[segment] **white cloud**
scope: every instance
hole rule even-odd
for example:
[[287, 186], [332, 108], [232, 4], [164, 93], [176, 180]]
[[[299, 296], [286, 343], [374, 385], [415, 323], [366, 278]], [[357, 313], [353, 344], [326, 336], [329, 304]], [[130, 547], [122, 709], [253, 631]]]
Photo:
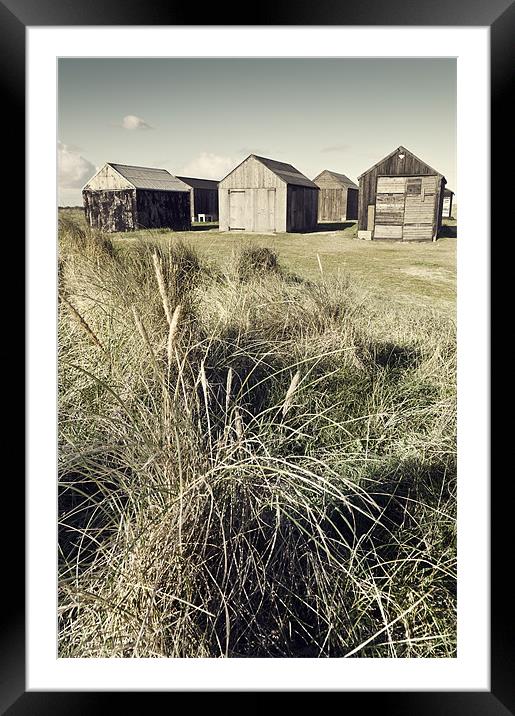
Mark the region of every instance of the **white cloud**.
[[201, 178], [222, 179], [234, 168], [235, 164], [231, 157], [217, 155], [213, 153], [202, 152], [194, 159], [185, 165], [177, 174], [181, 175]]
[[81, 188], [96, 171], [96, 167], [88, 160], [83, 157], [73, 145], [67, 145], [59, 141], [58, 144], [58, 165], [59, 187], [62, 189], [72, 189]]
[[128, 130], [149, 129], [153, 128], [145, 120], [140, 117], [133, 115], [127, 115], [123, 118], [121, 126], [125, 129]]

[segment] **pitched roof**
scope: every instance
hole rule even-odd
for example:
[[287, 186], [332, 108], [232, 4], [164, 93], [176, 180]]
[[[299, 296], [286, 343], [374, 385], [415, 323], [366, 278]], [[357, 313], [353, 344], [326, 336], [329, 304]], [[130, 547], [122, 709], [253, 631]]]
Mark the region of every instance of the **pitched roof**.
[[293, 165], [266, 158], [256, 155], [249, 155], [254, 157], [268, 168], [280, 178], [288, 184], [300, 186], [310, 187], [318, 189], [317, 185], [293, 166]]
[[345, 175], [340, 173], [335, 172], [331, 170], [324, 170], [313, 179], [316, 184], [316, 180], [323, 174], [327, 172], [338, 181], [342, 184], [352, 188], [358, 189], [358, 185]]
[[426, 165], [429, 169], [437, 175], [445, 178], [442, 174], [422, 160], [412, 152], [401, 145], [390, 153], [377, 162], [372, 166], [361, 174], [358, 178], [358, 181], [363, 176], [368, 173], [387, 160], [391, 157], [398, 152], [405, 153], [409, 154], [421, 163]]
[[176, 178], [180, 180], [189, 186], [189, 187], [203, 189], [218, 189], [219, 180], [215, 180], [207, 179], [178, 176]]
[[142, 189], [168, 191], [189, 191], [189, 187], [177, 178], [170, 174], [167, 170], [163, 169], [126, 165], [111, 163], [107, 163], [133, 185], [137, 189]]

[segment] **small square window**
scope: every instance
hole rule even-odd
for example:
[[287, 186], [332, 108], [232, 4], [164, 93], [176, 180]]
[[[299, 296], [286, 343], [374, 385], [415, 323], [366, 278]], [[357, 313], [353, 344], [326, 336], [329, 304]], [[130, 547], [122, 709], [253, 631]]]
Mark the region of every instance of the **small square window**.
[[422, 190], [422, 178], [415, 178], [413, 179], [408, 179], [406, 193], [409, 195], [420, 195]]

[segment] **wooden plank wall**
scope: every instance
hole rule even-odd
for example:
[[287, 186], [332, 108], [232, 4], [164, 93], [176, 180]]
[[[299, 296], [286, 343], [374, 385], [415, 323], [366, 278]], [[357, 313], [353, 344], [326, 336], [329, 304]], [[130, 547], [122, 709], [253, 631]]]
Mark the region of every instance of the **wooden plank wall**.
[[280, 188], [285, 186], [284, 182], [267, 167], [256, 159], [251, 156], [240, 165], [224, 179], [219, 183], [219, 188], [228, 189], [251, 188]]
[[[360, 177], [359, 182], [358, 225], [358, 230], [366, 230], [368, 205], [375, 204], [377, 178], [382, 175], [387, 176], [427, 175], [434, 174], [434, 170], [409, 152], [398, 152], [381, 162]], [[404, 154], [404, 159], [400, 159], [398, 154]]]
[[[219, 230], [224, 231], [230, 230], [230, 190], [244, 190], [244, 221], [245, 227], [240, 227], [247, 231], [277, 231], [281, 232], [287, 230], [286, 212], [287, 194], [287, 185], [264, 165], [253, 157], [249, 157], [228, 176], [219, 183], [218, 195], [219, 199]], [[269, 195], [269, 190], [273, 190], [273, 198]], [[274, 228], [270, 227], [271, 223], [275, 224]]]
[[346, 211], [345, 220], [357, 220], [358, 216], [358, 195], [359, 197], [358, 189], [348, 188], [347, 193], [347, 198]]
[[341, 186], [337, 188], [320, 188], [318, 194], [318, 221], [322, 222], [327, 221], [344, 221], [346, 217], [347, 205], [347, 190]]
[[187, 230], [191, 228], [190, 192], [186, 192], [147, 190], [137, 189], [136, 196], [138, 217], [137, 222], [137, 228], [168, 228], [176, 230]]
[[83, 190], [83, 201], [86, 219], [91, 227], [107, 232], [130, 231], [137, 227], [137, 214], [136, 193], [134, 189], [125, 189], [114, 191], [101, 191]]
[[[219, 183], [219, 227], [222, 232], [230, 229], [230, 201], [229, 194], [231, 190], [245, 190], [244, 206], [245, 222], [244, 230], [257, 232], [264, 231], [310, 231], [316, 229], [318, 208], [318, 189], [287, 184], [264, 165], [251, 156]], [[272, 213], [274, 217], [275, 229], [270, 228]], [[269, 190], [275, 190], [272, 195]], [[272, 210], [272, 196], [274, 197]]]
[[434, 234], [437, 211], [437, 205], [439, 198], [437, 176], [427, 176], [425, 177], [407, 177], [403, 229], [403, 240], [410, 241], [431, 240]]
[[93, 176], [84, 188], [93, 190], [104, 191], [124, 189], [134, 189], [133, 185], [110, 166], [106, 164], [101, 168], [97, 174]]
[[273, 188], [248, 188], [242, 189], [223, 190], [222, 201], [225, 210], [221, 213], [220, 230], [240, 230], [263, 233], [274, 232], [278, 230], [285, 231], [284, 222], [278, 214], [277, 190]]
[[[425, 176], [394, 177], [378, 177], [375, 204], [367, 206], [367, 229], [373, 228], [373, 239], [415, 241], [431, 240], [436, 238], [440, 227], [443, 198], [444, 180], [435, 175], [423, 175]], [[371, 227], [370, 212], [374, 208], [375, 220]]]
[[190, 192], [192, 204], [191, 206], [192, 216], [197, 220], [199, 213], [208, 214], [213, 216], [216, 221], [218, 219], [219, 211], [218, 188], [214, 189], [198, 188], [192, 188]]
[[295, 232], [312, 231], [316, 229], [318, 216], [318, 190], [314, 188], [289, 185], [287, 195], [287, 214], [286, 231]]
[[329, 171], [325, 170], [314, 179], [315, 184], [319, 187], [318, 218], [318, 222], [331, 221], [344, 221], [349, 219], [354, 220], [358, 218], [358, 189], [352, 187], [337, 178]]

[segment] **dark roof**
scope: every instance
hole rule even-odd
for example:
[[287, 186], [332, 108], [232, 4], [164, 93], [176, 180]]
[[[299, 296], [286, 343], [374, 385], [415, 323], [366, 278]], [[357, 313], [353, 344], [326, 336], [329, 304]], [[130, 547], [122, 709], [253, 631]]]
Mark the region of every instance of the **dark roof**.
[[315, 177], [313, 181], [316, 183], [316, 180], [323, 174], [327, 172], [338, 181], [346, 186], [353, 188], [358, 189], [358, 185], [346, 176], [346, 175], [329, 170], [324, 170]]
[[168, 191], [189, 191], [189, 187], [177, 178], [170, 174], [167, 170], [163, 169], [126, 165], [111, 163], [107, 163], [132, 184], [137, 189], [142, 189]]
[[219, 180], [215, 180], [207, 179], [178, 176], [176, 177], [189, 186], [193, 188], [206, 189], [218, 189]]
[[448, 195], [454, 195], [454, 192], [448, 188], [445, 188], [444, 191], [444, 195], [450, 196]]
[[386, 161], [391, 157], [398, 152], [410, 154], [413, 157], [420, 163], [425, 165], [435, 174], [443, 178], [446, 178], [439, 172], [422, 160], [412, 152], [401, 145], [390, 153], [377, 162], [372, 166], [361, 174], [358, 178], [358, 181], [363, 176], [368, 173], [374, 169], [379, 165]]
[[268, 168], [280, 178], [288, 184], [300, 186], [310, 187], [318, 189], [317, 185], [293, 166], [293, 165], [266, 158], [256, 155], [249, 155], [254, 157]]

